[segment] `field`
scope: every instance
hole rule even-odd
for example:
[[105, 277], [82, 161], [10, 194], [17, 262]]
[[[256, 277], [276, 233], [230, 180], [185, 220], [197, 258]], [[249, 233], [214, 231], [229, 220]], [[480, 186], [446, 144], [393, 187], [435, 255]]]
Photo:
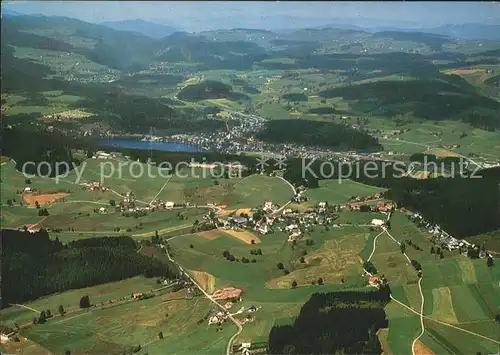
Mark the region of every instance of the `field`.
[[[15, 170], [14, 163], [5, 161], [1, 167], [2, 185], [2, 202], [4, 206], [1, 213], [2, 226], [17, 228], [29, 224], [39, 228], [62, 229], [60, 233], [61, 240], [70, 240], [88, 237], [93, 234], [112, 235], [127, 233], [139, 237], [151, 237], [157, 229], [160, 233], [167, 233], [178, 228], [187, 227], [208, 212], [207, 208], [189, 208], [150, 212], [137, 218], [123, 216], [112, 204], [118, 204], [128, 192], [133, 192], [138, 206], [144, 206], [155, 200], [171, 201], [202, 206], [209, 204], [225, 204], [230, 208], [248, 211], [269, 199], [281, 205], [291, 198], [293, 193], [290, 187], [281, 179], [258, 175], [248, 176], [242, 185], [240, 178], [214, 180], [207, 168], [184, 169], [177, 175], [163, 177], [155, 166], [119, 159], [87, 159], [79, 167], [67, 174], [54, 178], [31, 177], [28, 185], [25, 177]], [[80, 184], [101, 180], [108, 191], [91, 191]], [[35, 201], [48, 208], [49, 216], [39, 216], [34, 207]], [[30, 193], [20, 193], [28, 186], [36, 192]], [[243, 234], [236, 237], [250, 240]], [[105, 212], [97, 211], [104, 206]], [[146, 173], [138, 175], [141, 170]]]
[[[498, 325], [494, 325], [494, 317], [500, 307], [500, 266], [487, 267], [485, 259], [469, 259], [455, 252], [445, 251], [443, 260], [429, 253], [431, 236], [420, 230], [409, 221], [401, 213], [396, 212], [391, 220], [392, 226], [390, 233], [398, 241], [410, 240], [424, 250], [418, 251], [407, 244], [406, 252], [410, 258], [420, 262], [423, 270], [422, 289], [425, 298], [424, 309], [426, 331], [421, 341], [431, 352], [437, 354], [449, 352], [454, 353], [469, 353], [475, 348], [487, 353], [497, 345], [493, 341], [481, 339], [478, 335], [467, 333], [436, 322], [443, 322], [495, 340], [500, 341], [497, 330]], [[384, 234], [379, 237], [376, 243], [377, 248], [371, 260], [380, 273], [384, 274], [391, 282], [391, 290], [395, 298], [415, 310], [420, 308], [420, 296], [415, 272], [401, 253], [398, 246], [389, 236]], [[407, 353], [412, 351], [407, 347], [419, 332], [418, 317], [392, 301], [386, 308], [389, 320], [388, 346], [395, 353]]]
[[[54, 311], [59, 303], [66, 304], [68, 312], [65, 316], [49, 319], [46, 324], [26, 327], [21, 330], [22, 335], [54, 352], [61, 353], [69, 349], [73, 353], [88, 354], [99, 353], [120, 354], [140, 345], [142, 354], [163, 352], [176, 353], [222, 353], [230, 336], [235, 330], [235, 326], [227, 322], [219, 333], [214, 328], [208, 328], [205, 321], [198, 326], [197, 322], [211, 312], [213, 305], [205, 298], [186, 296], [185, 291], [171, 292], [165, 291], [150, 299], [139, 301], [130, 301], [113, 305], [107, 300], [113, 300], [120, 296], [130, 298], [130, 293], [140, 291], [148, 291], [154, 282], [136, 277], [119, 283], [98, 286], [91, 288], [66, 292], [60, 295], [54, 295], [26, 304], [31, 307], [39, 307], [52, 306]], [[79, 299], [83, 294], [88, 294], [93, 304], [104, 300], [105, 307], [95, 307], [85, 311], [73, 310]], [[23, 316], [19, 314], [15, 315], [13, 309], [9, 309], [10, 321], [22, 322]], [[28, 313], [25, 318], [31, 320], [34, 313], [21, 308], [22, 312]], [[157, 334], [163, 332], [164, 339], [158, 339]]]
[[319, 180], [319, 188], [308, 190], [305, 195], [314, 203], [324, 201], [330, 204], [341, 204], [347, 202], [354, 196], [370, 196], [384, 191], [384, 189], [362, 184], [351, 180], [344, 180], [331, 179], [329, 180]]
[[[205, 232], [181, 236], [169, 241], [174, 259], [182, 265], [191, 270], [202, 270], [210, 275], [210, 283], [214, 282], [214, 290], [226, 287], [237, 287], [243, 290], [242, 303], [234, 305], [234, 309], [254, 305], [260, 309], [253, 313], [255, 320], [243, 326], [243, 332], [235, 342], [246, 341], [267, 341], [268, 332], [276, 322], [282, 322], [286, 319], [293, 319], [312, 292], [363, 286], [364, 281], [361, 277], [361, 259], [358, 255], [373, 232], [360, 227], [350, 227], [326, 231], [324, 227], [318, 226], [306, 236], [314, 241], [314, 245], [306, 246], [304, 241], [299, 241], [295, 247], [286, 241], [287, 237], [284, 233], [278, 231], [260, 237], [260, 243], [253, 245], [245, 244], [236, 239], [224, 237], [211, 232], [209, 239]], [[232, 263], [224, 258], [222, 254], [226, 250], [240, 260]], [[290, 272], [287, 276], [276, 265], [281, 261]], [[255, 259], [255, 263], [242, 263], [242, 257]], [[325, 281], [323, 286], [313, 285], [320, 277]], [[261, 250], [262, 255], [254, 255], [249, 252], [257, 248]], [[292, 280], [297, 280], [298, 287], [292, 290], [291, 285]], [[299, 259], [305, 254], [303, 264]]]

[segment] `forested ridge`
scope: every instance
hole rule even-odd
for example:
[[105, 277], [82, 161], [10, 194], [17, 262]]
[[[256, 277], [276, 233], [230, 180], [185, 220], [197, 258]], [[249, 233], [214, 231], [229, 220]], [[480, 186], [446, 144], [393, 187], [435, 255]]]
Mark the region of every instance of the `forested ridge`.
[[377, 330], [388, 326], [384, 308], [389, 300], [390, 292], [389, 287], [383, 287], [379, 290], [371, 292], [354, 291], [321, 293], [315, 293], [303, 306], [298, 316], [292, 325], [274, 326], [269, 335], [268, 349], [270, 354], [332, 354], [336, 353], [351, 354], [380, 354], [382, 351], [380, 343], [376, 334]]
[[257, 138], [267, 142], [276, 143], [296, 143], [310, 146], [333, 147], [343, 150], [348, 150], [355, 149], [363, 151], [374, 151], [383, 150], [377, 138], [373, 137], [366, 133], [361, 132], [345, 125], [331, 122], [322, 122], [298, 119], [286, 119], [278, 120], [268, 121], [264, 129], [257, 134]]
[[2, 307], [7, 307], [9, 303], [20, 303], [38, 298], [42, 296], [71, 289], [81, 288], [109, 282], [117, 281], [141, 274], [147, 277], [168, 277], [172, 278], [177, 275], [175, 269], [168, 265], [151, 258], [136, 253], [136, 243], [129, 237], [102, 237], [76, 241], [65, 246], [57, 240], [51, 240], [48, 233], [44, 230], [34, 233], [12, 230], [1, 230], [2, 256], [2, 283], [9, 286], [2, 289]]

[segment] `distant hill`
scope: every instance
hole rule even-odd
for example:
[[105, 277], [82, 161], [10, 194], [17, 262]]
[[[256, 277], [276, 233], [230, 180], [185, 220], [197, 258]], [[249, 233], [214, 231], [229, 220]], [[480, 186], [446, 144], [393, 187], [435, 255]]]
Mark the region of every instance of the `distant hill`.
[[29, 16], [11, 16], [2, 18], [2, 45], [6, 44], [15, 46], [49, 50], [72, 52], [80, 54], [97, 63], [119, 70], [128, 70], [141, 67], [148, 64], [155, 52], [154, 40], [141, 34], [115, 30], [105, 26], [93, 24], [70, 18], [63, 17]]
[[388, 31], [384, 31], [373, 34], [374, 37], [381, 37], [390, 38], [394, 40], [403, 41], [409, 41], [426, 44], [432, 49], [437, 51], [441, 50], [443, 44], [449, 43], [453, 42], [451, 40], [443, 36], [429, 33], [417, 32], [410, 32]]
[[138, 19], [134, 20], [112, 21], [105, 21], [100, 24], [116, 30], [135, 32], [152, 38], [159, 39], [172, 34], [178, 31], [176, 28], [166, 25], [154, 23]]
[[458, 25], [446, 25], [438, 27], [426, 29], [422, 29], [421, 31], [424, 32], [448, 36], [454, 38], [465, 40], [492, 40], [496, 41], [500, 40], [500, 25], [493, 25], [471, 24], [462, 24]]

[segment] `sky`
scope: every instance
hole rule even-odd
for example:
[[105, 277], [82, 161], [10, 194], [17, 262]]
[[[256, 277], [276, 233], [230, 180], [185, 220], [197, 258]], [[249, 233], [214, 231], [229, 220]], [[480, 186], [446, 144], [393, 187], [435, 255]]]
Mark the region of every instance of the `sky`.
[[232, 2], [206, 1], [202, 2], [190, 1], [183, 2], [115, 1], [2, 1], [2, 7], [22, 13], [64, 16], [77, 18], [84, 21], [98, 23], [105, 21], [112, 21], [138, 19], [168, 24], [179, 29], [194, 31], [208, 29], [243, 27], [268, 29], [318, 26], [335, 23], [354, 24], [368, 27], [377, 26], [392, 26], [402, 28], [432, 27], [447, 24], [476, 23], [500, 24], [500, 3], [490, 2], [318, 2], [308, 1], [298, 2], [284, 1], [250, 2], [244, 1]]

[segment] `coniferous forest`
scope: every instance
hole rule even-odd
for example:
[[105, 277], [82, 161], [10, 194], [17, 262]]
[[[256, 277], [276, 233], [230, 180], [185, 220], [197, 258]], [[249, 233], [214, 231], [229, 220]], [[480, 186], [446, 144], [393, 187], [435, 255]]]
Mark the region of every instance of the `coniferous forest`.
[[12, 230], [1, 230], [2, 254], [2, 283], [9, 286], [2, 289], [2, 307], [6, 307], [10, 303], [19, 303], [35, 299], [42, 296], [71, 289], [80, 288], [119, 280], [138, 275], [143, 275], [147, 277], [176, 277], [176, 272], [174, 268], [149, 257], [138, 254], [135, 242], [129, 237], [102, 237], [76, 241], [65, 245], [57, 240], [51, 240], [48, 233], [44, 230], [34, 233]]
[[389, 300], [390, 292], [389, 287], [383, 287], [375, 292], [361, 292], [354, 291], [342, 292], [320, 293], [313, 294], [309, 300], [303, 306], [293, 325], [275, 326], [271, 329], [268, 346], [270, 354], [332, 354], [336, 353], [351, 354], [380, 354], [382, 350], [376, 332], [380, 329], [388, 326], [384, 308]]

